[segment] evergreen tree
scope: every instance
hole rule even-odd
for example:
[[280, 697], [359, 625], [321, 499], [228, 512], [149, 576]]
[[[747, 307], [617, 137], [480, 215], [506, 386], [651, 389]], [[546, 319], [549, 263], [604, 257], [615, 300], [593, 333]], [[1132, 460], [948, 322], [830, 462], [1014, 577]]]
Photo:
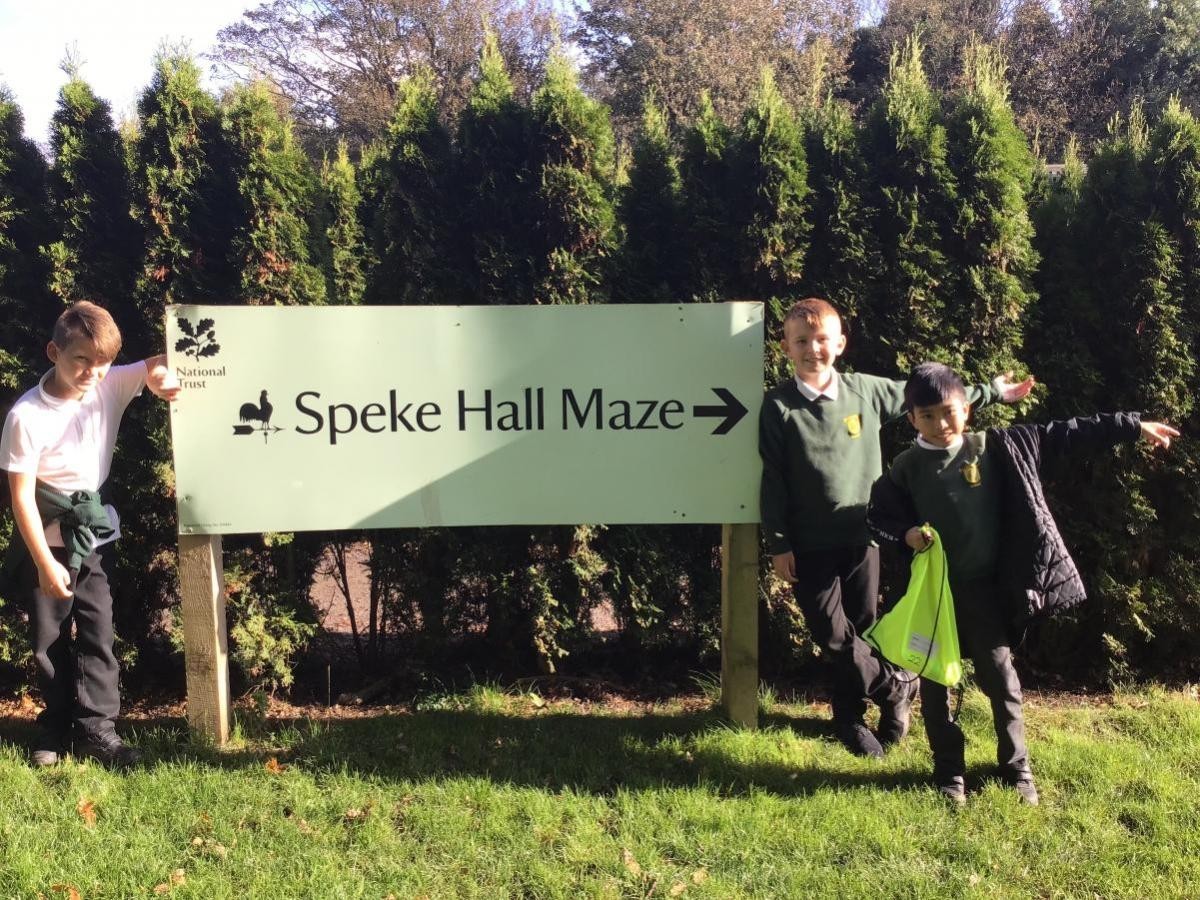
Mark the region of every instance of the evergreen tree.
[[334, 160], [324, 160], [320, 176], [324, 214], [320, 216], [325, 254], [326, 296], [331, 304], [352, 305], [361, 303], [365, 289], [363, 229], [359, 216], [361, 198], [355, 169], [349, 158], [347, 144], [339, 142]]
[[[963, 88], [948, 122], [948, 163], [956, 178], [953, 225], [946, 242], [948, 259], [953, 276], [942, 325], [943, 340], [956, 346], [956, 361], [969, 381], [983, 381], [1005, 371], [1023, 368], [1018, 355], [1023, 342], [1026, 313], [1034, 298], [1032, 279], [1038, 260], [1032, 242], [1033, 230], [1026, 201], [1032, 189], [1034, 162], [1023, 134], [1017, 129], [1009, 102], [1003, 60], [994, 49], [975, 43], [965, 53]], [[983, 425], [1010, 420], [1012, 410], [998, 405], [978, 421]]]
[[396, 107], [376, 175], [380, 206], [371, 233], [372, 252], [376, 262], [368, 278], [367, 302], [378, 304], [423, 304], [446, 303], [456, 296], [452, 221], [453, 207], [450, 194], [451, 156], [449, 137], [438, 116], [437, 96], [431, 73], [423, 69], [405, 79], [398, 88]]
[[[235, 192], [226, 175], [216, 101], [200, 87], [200, 70], [185, 53], [165, 51], [156, 58], [153, 79], [138, 103], [139, 123], [127, 156], [132, 161], [133, 207], [141, 231], [144, 254], [137, 279], [136, 300], [140, 315], [121, 319], [125, 359], [139, 359], [164, 350], [162, 324], [167, 303], [227, 303], [235, 294], [235, 281], [229, 261], [230, 227], [237, 208]], [[178, 598], [176, 566], [176, 515], [172, 474], [167, 464], [171, 454], [165, 404], [132, 403], [124, 418], [109, 483], [119, 508], [137, 510], [137, 527], [124, 531], [110, 579], [114, 594], [124, 600], [115, 609], [117, 631], [145, 662], [166, 644], [161, 628], [167, 611]]]
[[1087, 282], [1092, 303], [1097, 307], [1101, 329], [1110, 330], [1109, 337], [1095, 336], [1107, 350], [1098, 356], [1098, 374], [1110, 403], [1127, 403], [1137, 380], [1130, 368], [1136, 322], [1129, 299], [1138, 292], [1139, 268], [1133, 261], [1145, 249], [1146, 226], [1154, 217], [1153, 201], [1147, 179], [1146, 154], [1150, 131], [1141, 105], [1135, 106], [1126, 120], [1116, 116], [1110, 124], [1110, 138], [1098, 147], [1090, 161], [1081, 196], [1081, 229], [1078, 239], [1086, 262]]
[[1103, 383], [1097, 356], [1105, 328], [1104, 311], [1093, 302], [1091, 280], [1093, 253], [1083, 242], [1084, 219], [1083, 198], [1085, 171], [1073, 140], [1067, 143], [1063, 174], [1057, 182], [1039, 184], [1040, 194], [1031, 214], [1035, 230], [1035, 249], [1041, 261], [1033, 280], [1038, 299], [1033, 309], [1027, 333], [1028, 354], [1036, 372], [1053, 372], [1053, 385], [1043, 401], [1048, 415], [1067, 418], [1079, 411], [1103, 407]]
[[[1148, 234], [1152, 255], [1163, 261], [1154, 269], [1162, 277], [1144, 281], [1136, 333], [1141, 343], [1145, 373], [1140, 406], [1149, 413], [1178, 425], [1183, 434], [1166, 455], [1138, 453], [1138, 465], [1145, 473], [1145, 495], [1154, 511], [1153, 538], [1138, 548], [1136, 576], [1140, 576], [1146, 610], [1130, 617], [1140, 636], [1149, 631], [1146, 653], [1133, 660], [1141, 673], [1166, 661], [1195, 660], [1194, 649], [1200, 636], [1200, 470], [1200, 324], [1200, 146], [1200, 121], [1173, 98], [1150, 136], [1147, 152], [1149, 180], [1161, 220], [1161, 232]], [[1190, 672], [1185, 665], [1163, 674], [1194, 679], [1197, 668], [1193, 662]]]
[[291, 125], [276, 110], [264, 83], [234, 88], [224, 112], [225, 143], [230, 175], [236, 182], [241, 207], [230, 245], [239, 280], [238, 302], [255, 305], [305, 305], [325, 302], [325, 284], [319, 270], [310, 261], [310, 236], [306, 217], [316, 193], [313, 178], [304, 155], [293, 139]]
[[[19, 394], [33, 385], [34, 379], [48, 367], [43, 350], [54, 321], [62, 307], [47, 290], [47, 267], [38, 250], [52, 235], [47, 209], [45, 163], [35, 145], [23, 136], [24, 122], [19, 108], [6, 90], [0, 87], [0, 414], [7, 411]], [[12, 664], [28, 651], [22, 610], [8, 597], [0, 596], [0, 662]], [[0, 554], [16, 536], [11, 517], [1, 511], [9, 504], [7, 478], [0, 478]]]
[[581, 92], [575, 71], [561, 49], [555, 49], [548, 60], [544, 82], [535, 93], [532, 102], [533, 151], [536, 191], [534, 219], [536, 223], [535, 302], [571, 304], [604, 301], [608, 296], [607, 276], [618, 242], [613, 193], [615, 166], [614, 140], [607, 109]]
[[956, 348], [943, 331], [953, 279], [942, 236], [953, 219], [955, 191], [953, 177], [947, 162], [946, 133], [936, 96], [928, 84], [921, 62], [922, 47], [915, 36], [892, 53], [888, 80], [867, 118], [864, 137], [864, 153], [870, 175], [868, 189], [882, 255], [878, 294], [870, 306], [879, 325], [882, 353], [875, 367], [882, 372], [904, 372], [924, 359], [935, 359], [958, 365]]
[[731, 176], [730, 172], [732, 135], [727, 125], [718, 117], [707, 93], [701, 93], [699, 114], [684, 136], [680, 165], [683, 192], [685, 253], [690, 291], [694, 297], [710, 299], [742, 298], [742, 293], [737, 287], [736, 254], [731, 252], [731, 240], [734, 228]]
[[517, 99], [494, 32], [488, 30], [479, 60], [480, 73], [460, 119], [458, 162], [460, 197], [466, 245], [471, 253], [469, 299], [482, 303], [530, 303], [533, 291], [532, 254], [532, 174], [530, 170], [530, 109]]
[[35, 145], [23, 136], [24, 120], [20, 109], [7, 91], [0, 87], [0, 403], [5, 410], [34, 375], [42, 370], [43, 350], [52, 325], [62, 308], [47, 292], [47, 265], [37, 250], [50, 239], [52, 231], [47, 208], [46, 165]]
[[84, 298], [107, 306], [120, 320], [137, 317], [122, 315], [122, 308], [134, 311], [134, 290], [141, 257], [140, 235], [131, 213], [131, 188], [124, 147], [112, 120], [109, 104], [97, 98], [88, 84], [72, 72], [69, 82], [62, 87], [51, 125], [52, 164], [48, 181], [57, 239], [43, 250], [52, 266], [51, 288], [65, 303]]
[[846, 359], [852, 366], [879, 357], [879, 331], [867, 305], [879, 288], [877, 282], [880, 265], [879, 251], [872, 211], [862, 195], [868, 177], [859, 132], [846, 105], [830, 96], [809, 115], [805, 134], [811, 213], [815, 234], [809, 246], [801, 290], [804, 294], [828, 299], [840, 310], [851, 336]]
[[[1191, 302], [1196, 220], [1200, 212], [1200, 131], [1191, 115], [1172, 105], [1152, 130], [1137, 106], [1126, 121], [1116, 119], [1083, 178], [1050, 196], [1038, 219], [1051, 227], [1038, 237], [1054, 262], [1065, 258], [1071, 268], [1059, 278], [1046, 280], [1038, 323], [1050, 334], [1037, 343], [1037, 365], [1050, 372], [1060, 367], [1074, 380], [1059, 391], [1053, 383], [1047, 412], [1059, 415], [1078, 412], [1078, 399], [1069, 392], [1078, 385], [1090, 387], [1100, 408], [1136, 409], [1182, 426], [1186, 436], [1165, 455], [1151, 453], [1145, 446], [1119, 448], [1115, 453], [1074, 461], [1053, 475], [1052, 489], [1061, 524], [1092, 593], [1078, 628], [1083, 633], [1064, 640], [1059, 633], [1068, 625], [1053, 623], [1050, 635], [1058, 658], [1064, 646], [1082, 647], [1076, 668], [1095, 667], [1112, 678], [1148, 668], [1170, 674], [1173, 661], [1188, 653], [1200, 631], [1196, 626], [1200, 522], [1197, 456], [1188, 437], [1196, 433], [1197, 313]], [[1057, 249], [1046, 242], [1061, 234], [1064, 221], [1076, 226]], [[1091, 372], [1081, 371], [1087, 361], [1095, 365]]]
[[635, 136], [629, 180], [621, 190], [620, 217], [626, 234], [619, 279], [614, 291], [620, 300], [677, 302], [684, 299], [685, 276], [680, 235], [683, 222], [682, 189], [678, 163], [672, 148], [664, 111], [651, 94], [646, 97], [640, 128]]
[[801, 279], [809, 239], [807, 165], [802, 130], [780, 93], [770, 70], [764, 70], [757, 90], [743, 118], [736, 146], [734, 173], [735, 220], [739, 230], [740, 258], [743, 280], [758, 298], [781, 295]]
[[[140, 127], [133, 150], [135, 190], [134, 205], [144, 233], [145, 256], [138, 288], [144, 319], [155, 324], [152, 331], [158, 334], [164, 304], [226, 302], [236, 294], [237, 277], [231, 264], [230, 242], [238, 205], [221, 144], [220, 123], [216, 102], [200, 85], [200, 72], [194, 61], [185, 54], [164, 51], [156, 60], [154, 77], [138, 104]], [[152, 338], [138, 350], [148, 353], [160, 338]]]

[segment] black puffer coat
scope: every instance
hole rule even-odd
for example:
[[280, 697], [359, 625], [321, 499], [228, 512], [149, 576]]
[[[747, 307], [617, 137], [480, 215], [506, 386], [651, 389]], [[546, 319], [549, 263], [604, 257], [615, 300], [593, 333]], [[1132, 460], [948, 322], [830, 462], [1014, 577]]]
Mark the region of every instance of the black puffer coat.
[[[996, 453], [1004, 475], [1001, 532], [1003, 539], [997, 571], [1012, 605], [1010, 621], [1015, 634], [1020, 634], [1031, 619], [1073, 607], [1086, 599], [1085, 587], [1047, 504], [1040, 477], [1043, 460], [1088, 450], [1101, 449], [1139, 438], [1141, 415], [1124, 412], [1051, 422], [1043, 425], [1020, 425], [988, 431], [987, 452]], [[910, 497], [885, 472], [873, 487], [867, 514], [868, 528], [877, 539], [897, 543], [907, 550], [903, 537], [909, 528], [920, 524]]]

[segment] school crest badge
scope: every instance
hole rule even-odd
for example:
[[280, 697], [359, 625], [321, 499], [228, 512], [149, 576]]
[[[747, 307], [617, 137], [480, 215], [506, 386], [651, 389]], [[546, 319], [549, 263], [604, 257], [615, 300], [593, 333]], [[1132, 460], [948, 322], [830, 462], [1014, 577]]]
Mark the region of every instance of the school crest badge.
[[973, 460], [965, 463], [960, 467], [960, 471], [965, 482], [970, 486], [975, 487], [980, 485], [982, 480], [979, 464], [977, 460]]
[[858, 414], [853, 414], [844, 418], [844, 421], [848, 435], [852, 438], [858, 438], [861, 434], [862, 425], [861, 424], [861, 416]]

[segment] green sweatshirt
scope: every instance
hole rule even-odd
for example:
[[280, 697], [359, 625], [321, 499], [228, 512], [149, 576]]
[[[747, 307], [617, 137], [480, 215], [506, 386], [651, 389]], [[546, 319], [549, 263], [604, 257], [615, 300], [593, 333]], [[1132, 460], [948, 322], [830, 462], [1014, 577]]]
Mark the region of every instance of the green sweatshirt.
[[[903, 381], [856, 373], [837, 373], [839, 384], [837, 400], [810, 401], [802, 395], [793, 377], [766, 393], [760, 419], [760, 452], [763, 462], [760, 513], [768, 549], [772, 555], [790, 551], [801, 553], [870, 544], [864, 517], [872, 483], [883, 473], [879, 432], [883, 424], [903, 416]], [[968, 388], [967, 402], [979, 406], [999, 400], [999, 393], [991, 384]]]
[[[99, 492], [82, 490], [64, 493], [38, 481], [35, 490], [35, 501], [44, 526], [58, 520], [67, 555], [66, 568], [74, 573], [79, 570], [83, 561], [91, 554], [98, 542], [112, 535], [114, 531]], [[17, 569], [30, 554], [24, 540], [15, 532], [0, 566], [0, 582], [10, 590], [14, 589]]]
[[986, 433], [964, 434], [962, 445], [953, 449], [932, 449], [916, 445], [900, 454], [893, 463], [889, 477], [911, 498], [918, 518], [933, 525], [943, 540], [951, 579], [956, 582], [994, 576], [999, 555], [1002, 500], [1000, 487], [1001, 469], [993, 453], [987, 451]]

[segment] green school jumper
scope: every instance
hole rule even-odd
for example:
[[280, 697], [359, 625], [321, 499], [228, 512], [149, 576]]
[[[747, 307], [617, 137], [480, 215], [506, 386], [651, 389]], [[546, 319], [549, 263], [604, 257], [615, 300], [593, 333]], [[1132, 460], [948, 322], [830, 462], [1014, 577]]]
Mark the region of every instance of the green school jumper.
[[[871, 486], [883, 471], [879, 432], [883, 424], [903, 416], [903, 381], [856, 373], [836, 373], [839, 384], [837, 399], [807, 400], [791, 377], [766, 394], [760, 419], [760, 451], [763, 463], [760, 503], [764, 534], [769, 552], [774, 555], [790, 551], [803, 553], [871, 544], [864, 519]], [[999, 393], [991, 384], [968, 387], [967, 402], [981, 406], [999, 399]]]
[[911, 497], [919, 520], [931, 523], [942, 537], [951, 580], [958, 584], [994, 576], [999, 553], [1001, 508], [1000, 475], [994, 457], [987, 453], [986, 433], [967, 432], [960, 446], [952, 449], [931, 449], [917, 444], [901, 453], [893, 463], [889, 477]]

